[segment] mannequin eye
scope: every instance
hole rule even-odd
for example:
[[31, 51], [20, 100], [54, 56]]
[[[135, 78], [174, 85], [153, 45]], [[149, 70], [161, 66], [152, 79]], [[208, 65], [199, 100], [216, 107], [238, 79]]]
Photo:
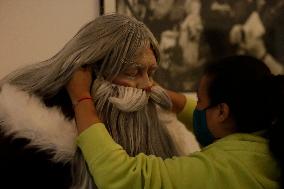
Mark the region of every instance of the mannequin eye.
[[131, 76], [136, 76], [138, 74], [138, 70], [136, 69], [134, 70], [130, 70], [125, 73], [126, 75]]
[[124, 73], [124, 75], [130, 78], [131, 79], [135, 78], [138, 74], [139, 72], [139, 70], [135, 68], [131, 68], [133, 69], [126, 70]]

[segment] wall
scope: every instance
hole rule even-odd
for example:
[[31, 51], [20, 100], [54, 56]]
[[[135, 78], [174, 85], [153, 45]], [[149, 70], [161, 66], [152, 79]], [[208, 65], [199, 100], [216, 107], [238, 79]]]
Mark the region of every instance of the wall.
[[22, 66], [44, 60], [49, 58], [62, 48], [67, 41], [85, 24], [99, 15], [99, 0], [0, 0], [0, 78], [15, 69]]

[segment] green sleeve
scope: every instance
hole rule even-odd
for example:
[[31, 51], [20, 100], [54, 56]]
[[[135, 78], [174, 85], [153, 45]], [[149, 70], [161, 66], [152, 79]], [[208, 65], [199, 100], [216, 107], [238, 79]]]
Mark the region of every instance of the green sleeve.
[[196, 102], [197, 103], [195, 99], [189, 96], [186, 96], [186, 100], [187, 100], [185, 105], [183, 109], [177, 116], [178, 119], [186, 126], [188, 130], [192, 131], [193, 129], [193, 113], [196, 106]]
[[[274, 189], [278, 188], [278, 181], [279, 175], [276, 168], [277, 166], [270, 154], [266, 142], [255, 140], [255, 137], [249, 136], [242, 134], [236, 134], [220, 140], [206, 147], [203, 151], [194, 153], [189, 156], [169, 158], [165, 160], [151, 155], [147, 156], [141, 153], [134, 157], [130, 157], [122, 148], [120, 145], [116, 144], [107, 131], [103, 123], [93, 125], [78, 136], [78, 145], [81, 149], [90, 171], [98, 188], [103, 189], [171, 189], [199, 188], [198, 189], [226, 188], [230, 187], [231, 189], [247, 188], [269, 188]], [[270, 165], [264, 168], [263, 165]], [[249, 146], [252, 150], [247, 150]]]
[[212, 172], [210, 161], [203, 154], [198, 152], [188, 157], [176, 157], [164, 160], [154, 156], [147, 156], [142, 153], [134, 157], [130, 157], [122, 148], [121, 146], [115, 143], [108, 133], [103, 123], [99, 123], [92, 126], [84, 131], [78, 138], [77, 143], [81, 150], [86, 160], [90, 171], [98, 188], [105, 188], [109, 189], [114, 188], [118, 189], [121, 188], [125, 189], [129, 188], [133, 188], [137, 189], [142, 188], [152, 188], [150, 189], [161, 188], [167, 189], [176, 188], [204, 188], [204, 179], [207, 179]]

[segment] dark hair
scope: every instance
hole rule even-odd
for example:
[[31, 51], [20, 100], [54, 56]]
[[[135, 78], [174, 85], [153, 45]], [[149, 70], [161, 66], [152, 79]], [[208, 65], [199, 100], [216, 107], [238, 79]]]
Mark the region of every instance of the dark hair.
[[248, 56], [230, 56], [209, 64], [205, 69], [205, 74], [209, 79], [207, 91], [210, 102], [210, 105], [216, 105], [220, 103], [226, 103], [230, 109], [230, 114], [235, 121], [238, 132], [249, 133], [263, 130], [267, 130], [270, 148], [270, 150], [278, 162], [283, 171], [283, 148], [279, 147], [282, 142], [280, 141], [283, 136], [284, 118], [284, 75], [280, 75], [274, 76], [263, 62], [255, 58]]

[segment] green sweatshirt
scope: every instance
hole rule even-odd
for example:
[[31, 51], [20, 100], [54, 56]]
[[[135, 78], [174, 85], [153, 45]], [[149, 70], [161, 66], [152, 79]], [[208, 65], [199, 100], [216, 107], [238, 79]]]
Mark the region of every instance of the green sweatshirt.
[[[274, 189], [278, 188], [278, 181], [280, 174], [276, 163], [270, 155], [267, 140], [257, 135], [245, 134], [233, 134], [223, 138], [204, 148], [201, 152], [197, 152], [185, 157], [175, 157], [164, 160], [158, 157], [152, 156], [147, 156], [142, 153], [134, 157], [128, 156], [121, 146], [114, 142], [102, 122], [94, 125], [82, 132], [78, 138], [77, 142], [83, 153], [88, 165], [90, 171], [98, 187], [102, 189], [119, 189], [160, 188], [169, 189], [173, 188], [180, 189], [192, 188], [197, 189], [205, 189], [210, 188], [223, 189], [227, 188], [236, 189], [254, 189], [261, 188]], [[187, 104], [180, 116], [181, 120], [187, 117], [191, 119], [193, 110], [195, 103], [188, 100]], [[187, 118], [188, 124], [193, 124]]]

